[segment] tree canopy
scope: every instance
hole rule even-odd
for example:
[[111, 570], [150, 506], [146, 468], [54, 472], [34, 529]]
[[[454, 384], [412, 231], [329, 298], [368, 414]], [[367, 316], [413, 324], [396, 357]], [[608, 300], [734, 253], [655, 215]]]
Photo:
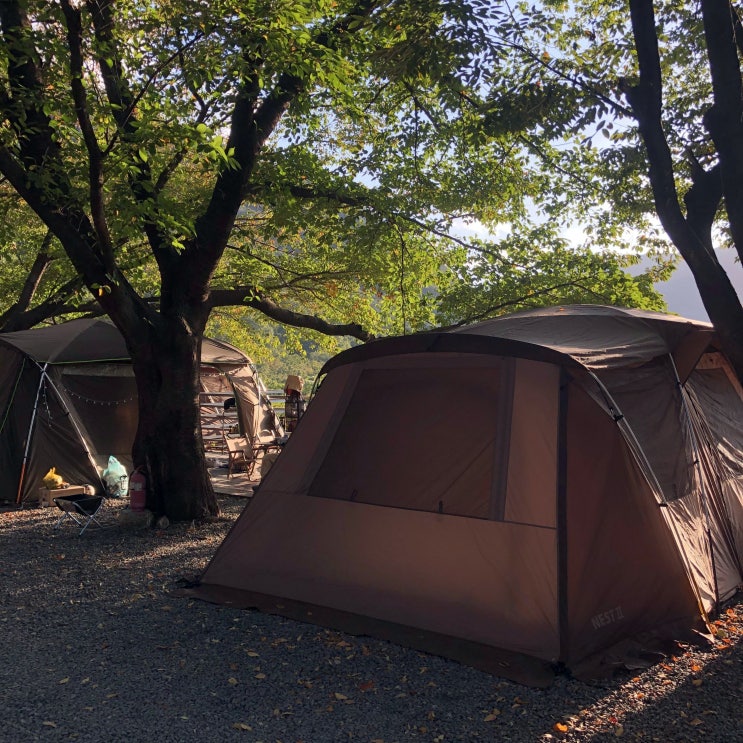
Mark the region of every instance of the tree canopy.
[[[91, 155], [103, 182], [96, 204], [103, 208], [117, 266], [131, 284], [148, 297], [160, 295], [149, 266], [143, 224], [149, 211], [155, 221], [146, 229], [177, 249], [193, 237], [200, 211], [205, 208], [218, 172], [230, 168], [234, 152], [225, 144], [238, 79], [248, 49], [261, 49], [259, 97], [270, 89], [279, 69], [290, 66], [308, 93], [294, 96], [277, 129], [264, 144], [212, 286], [224, 291], [210, 301], [248, 304], [273, 312], [277, 304], [324, 314], [345, 325], [349, 319], [372, 333], [403, 332], [436, 321], [434, 293], [420, 294], [420, 287], [437, 286], [461, 279], [454, 266], [468, 255], [445, 237], [455, 219], [466, 214], [484, 223], [508, 222], [514, 231], [531, 230], [532, 211], [525, 200], [574, 217], [588, 198], [569, 203], [582, 179], [566, 171], [560, 189], [554, 188], [558, 151], [553, 146], [575, 116], [575, 95], [568, 87], [543, 86], [541, 64], [512, 41], [520, 25], [500, 6], [445, 3], [438, 7], [399, 2], [369, 5], [372, 20], [348, 20], [343, 58], [309, 35], [308, 27], [321, 19], [327, 24], [356, 10], [336, 4], [282, 7], [255, 19], [261, 7], [226, 3], [39, 4], [36, 39], [37, 53], [49, 60], [44, 106], [54, 139], [70, 166], [64, 173], [86, 207]], [[129, 95], [129, 109], [124, 116], [111, 101], [114, 80], [121, 84], [113, 98]], [[305, 324], [308, 313], [282, 313], [280, 320]], [[73, 51], [80, 69], [78, 82], [71, 86]], [[86, 37], [84, 4], [96, 28]], [[415, 41], [415, 34], [427, 33], [425, 45]]]
[[[555, 227], [599, 214], [593, 239], [606, 246], [621, 239], [622, 210], [607, 210], [590, 175], [601, 165], [590, 150], [574, 148], [576, 124], [586, 124], [582, 91], [573, 81], [545, 75], [549, 62], [522, 41], [526, 16], [515, 16], [506, 4], [452, 0], [241, 0], [144, 2], [135, 0], [7, 0], [0, 4], [0, 170], [7, 185], [39, 218], [38, 236], [30, 227], [21, 265], [32, 267], [44, 250], [63, 251], [70, 263], [68, 307], [80, 309], [79, 281], [124, 334], [133, 360], [139, 390], [140, 428], [133, 456], [149, 472], [149, 505], [178, 519], [213, 514], [216, 506], [204, 468], [196, 402], [199, 345], [213, 308], [233, 305], [254, 310], [273, 320], [331, 336], [367, 339], [375, 334], [411, 331], [444, 321], [459, 322], [499, 309], [566, 297], [609, 296], [613, 301], [659, 303], [647, 279], [629, 280], [620, 272], [624, 259], [588, 252], [567, 254]], [[508, 229], [510, 260], [496, 241], [463, 243], [451, 231], [462, 218]], [[539, 211], [550, 219], [550, 229], [532, 224]], [[26, 298], [19, 276], [18, 311]], [[528, 285], [535, 270], [540, 275], [535, 289]], [[484, 299], [461, 287], [470, 283]]]

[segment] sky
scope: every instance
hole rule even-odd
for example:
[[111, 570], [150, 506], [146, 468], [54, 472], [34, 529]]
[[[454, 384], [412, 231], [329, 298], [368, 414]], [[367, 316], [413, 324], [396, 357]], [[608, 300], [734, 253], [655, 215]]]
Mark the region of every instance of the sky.
[[[664, 295], [669, 311], [690, 319], [709, 321], [708, 315], [704, 309], [699, 293], [690, 270], [682, 260], [669, 281], [657, 283], [656, 288]], [[739, 295], [743, 300], [743, 268], [736, 260], [736, 253], [733, 249], [717, 250], [718, 257]]]
[[[694, 320], [709, 321], [691, 272], [686, 263], [680, 259], [678, 266], [668, 281], [655, 283], [656, 289], [662, 293], [665, 299], [669, 312]], [[716, 251], [721, 264], [726, 271], [743, 302], [743, 268], [737, 258], [736, 252], [730, 248]], [[481, 224], [456, 221], [454, 233], [463, 238], [474, 236], [482, 238], [502, 238], [507, 232], [506, 227], [494, 234]], [[585, 232], [577, 227], [565, 231], [565, 238], [576, 245], [585, 242]], [[649, 259], [646, 263], [642, 261], [629, 269], [630, 273], [639, 273], [650, 265]]]

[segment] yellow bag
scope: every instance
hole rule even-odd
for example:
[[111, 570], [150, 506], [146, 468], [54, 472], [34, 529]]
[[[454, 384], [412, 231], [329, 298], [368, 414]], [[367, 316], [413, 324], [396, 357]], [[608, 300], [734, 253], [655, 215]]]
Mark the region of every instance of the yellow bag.
[[56, 474], [55, 467], [52, 467], [44, 477], [43, 482], [47, 489], [51, 490], [60, 488], [63, 484], [64, 480], [62, 476]]

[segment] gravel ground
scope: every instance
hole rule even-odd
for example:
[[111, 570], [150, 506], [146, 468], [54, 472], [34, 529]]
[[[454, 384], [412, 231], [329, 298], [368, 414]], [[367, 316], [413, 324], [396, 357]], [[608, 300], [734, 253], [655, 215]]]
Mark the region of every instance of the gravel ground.
[[[59, 512], [52, 508], [0, 512], [0, 630], [3, 636], [0, 669], [0, 741], [169, 742], [174, 741], [294, 743], [428, 741], [608, 741], [617, 739], [670, 742], [743, 740], [742, 675], [743, 599], [731, 605], [718, 621], [719, 639], [714, 648], [679, 647], [677, 655], [641, 672], [628, 673], [608, 683], [591, 685], [560, 677], [549, 690], [530, 689], [448, 661], [365, 637], [357, 638], [276, 617], [215, 606], [169, 595], [182, 579], [202, 569], [247, 501], [225, 496], [221, 519], [200, 527], [175, 525], [163, 531], [124, 532], [116, 526], [79, 535], [72, 524], [53, 529]], [[106, 521], [114, 525], [119, 502], [108, 502]]]

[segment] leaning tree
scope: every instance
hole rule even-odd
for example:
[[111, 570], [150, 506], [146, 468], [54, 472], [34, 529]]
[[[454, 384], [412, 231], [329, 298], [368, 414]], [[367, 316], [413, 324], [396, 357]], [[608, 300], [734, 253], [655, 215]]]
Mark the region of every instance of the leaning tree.
[[604, 193], [597, 203], [605, 203], [609, 212], [624, 212], [637, 229], [632, 235], [640, 242], [653, 235], [671, 242], [691, 269], [704, 306], [739, 377], [743, 380], [743, 308], [727, 274], [717, 258], [716, 248], [733, 247], [743, 257], [743, 82], [740, 69], [743, 56], [743, 30], [737, 5], [729, 0], [702, 0], [697, 4], [635, 0], [578, 0], [566, 14], [562, 3], [544, 3], [545, 13], [539, 26], [532, 26], [520, 39], [535, 57], [541, 55], [545, 77], [572, 88], [582, 101], [576, 123], [583, 133], [586, 157], [595, 163], [584, 171]]

